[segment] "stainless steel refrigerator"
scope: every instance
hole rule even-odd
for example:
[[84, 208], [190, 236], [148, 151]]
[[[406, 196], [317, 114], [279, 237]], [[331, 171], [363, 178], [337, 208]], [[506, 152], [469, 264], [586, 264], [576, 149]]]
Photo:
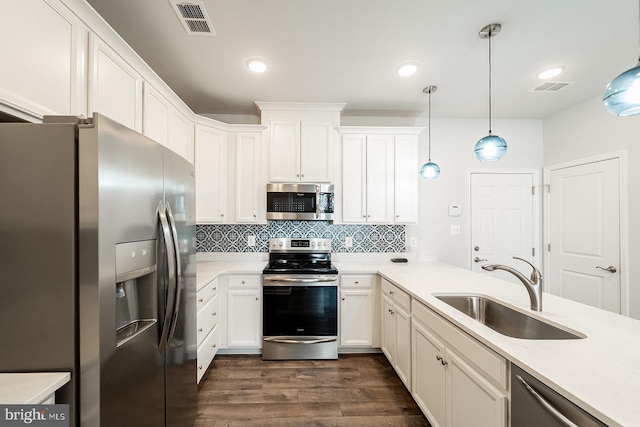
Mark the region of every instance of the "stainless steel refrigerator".
[[0, 123], [0, 372], [71, 371], [71, 382], [56, 395], [58, 402], [71, 404], [72, 426], [189, 426], [195, 421], [197, 397], [196, 372], [195, 236], [194, 166], [153, 141], [97, 113], [89, 121], [70, 117], [46, 117], [43, 124]]

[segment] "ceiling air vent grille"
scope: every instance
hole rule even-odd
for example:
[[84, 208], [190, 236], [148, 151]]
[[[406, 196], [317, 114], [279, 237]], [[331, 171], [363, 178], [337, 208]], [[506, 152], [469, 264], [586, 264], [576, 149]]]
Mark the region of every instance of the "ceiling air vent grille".
[[528, 91], [530, 92], [545, 92], [550, 93], [557, 92], [574, 83], [575, 82], [559, 82], [548, 81], [541, 83]]
[[189, 35], [215, 35], [212, 23], [205, 9], [203, 1], [196, 0], [187, 2], [182, 0], [169, 0], [173, 7], [175, 12]]

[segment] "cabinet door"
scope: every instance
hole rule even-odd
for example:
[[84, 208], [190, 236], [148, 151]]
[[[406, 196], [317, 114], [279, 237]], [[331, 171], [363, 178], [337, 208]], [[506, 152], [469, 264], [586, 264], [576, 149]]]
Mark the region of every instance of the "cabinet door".
[[381, 349], [391, 364], [394, 365], [395, 353], [395, 319], [393, 303], [390, 299], [383, 295], [382, 304], [382, 311], [381, 315], [382, 331]]
[[171, 115], [171, 120], [169, 130], [169, 138], [168, 145], [170, 149], [192, 163], [194, 163], [194, 128], [192, 123], [187, 118], [187, 117], [177, 110], [175, 108]]
[[507, 396], [498, 390], [452, 351], [447, 350], [447, 367], [448, 372], [447, 383], [447, 427], [463, 427], [467, 426], [482, 427], [505, 427], [507, 423]]
[[412, 395], [418, 405], [426, 416], [433, 427], [445, 427], [446, 405], [446, 369], [440, 362], [445, 356], [445, 346], [419, 322], [414, 318], [412, 322]]
[[301, 125], [300, 148], [300, 180], [304, 182], [331, 182], [332, 179], [333, 139], [334, 130], [331, 122], [309, 121], [302, 121]]
[[366, 185], [366, 135], [343, 135], [342, 142], [342, 222], [347, 223], [361, 223], [366, 222], [366, 208], [367, 204]]
[[196, 223], [224, 223], [227, 219], [227, 132], [202, 125], [197, 125], [195, 133], [196, 167]]
[[373, 344], [373, 327], [372, 323], [373, 317], [372, 307], [373, 301], [371, 289], [350, 289], [346, 290], [341, 290], [340, 313], [340, 346], [362, 346], [371, 347]]
[[393, 221], [393, 188], [394, 187], [393, 178], [394, 156], [393, 135], [368, 135], [366, 149], [366, 221], [372, 223], [389, 223]]
[[396, 135], [394, 143], [394, 173], [395, 177], [394, 182], [394, 221], [397, 223], [417, 223], [418, 211], [418, 139], [417, 135]]
[[44, 115], [85, 113], [82, 105], [76, 105], [75, 91], [79, 88], [77, 70], [83, 69], [79, 61], [84, 58], [85, 52], [75, 49], [86, 34], [79, 30], [77, 19], [73, 14], [57, 2], [47, 1], [1, 1], [0, 6], [0, 24], [3, 34], [3, 40], [0, 44], [0, 57], [2, 61], [0, 68], [0, 102], [28, 114], [31, 119], [40, 118]]
[[409, 391], [411, 391], [411, 319], [410, 314], [402, 309], [396, 304], [394, 304], [395, 316], [395, 357], [393, 365], [398, 375]]
[[235, 196], [236, 202], [236, 222], [241, 223], [265, 223], [266, 219], [265, 204], [264, 200], [266, 197], [266, 184], [262, 178], [262, 134], [259, 132], [238, 132], [236, 135], [236, 192]]
[[165, 147], [169, 147], [169, 126], [172, 110], [171, 104], [156, 90], [149, 84], [146, 81], [144, 85], [143, 114], [143, 134], [157, 142]]
[[269, 152], [269, 176], [271, 182], [293, 182], [300, 181], [300, 121], [273, 121], [269, 123], [270, 129]]
[[139, 132], [143, 130], [142, 117], [142, 78], [114, 51], [96, 36], [91, 35], [90, 40], [89, 71], [90, 75], [89, 86], [89, 114], [96, 112], [103, 114], [124, 125]]
[[260, 289], [228, 289], [227, 294], [227, 323], [228, 327], [227, 338], [227, 343], [228, 347], [261, 347], [261, 335], [262, 313], [260, 295]]

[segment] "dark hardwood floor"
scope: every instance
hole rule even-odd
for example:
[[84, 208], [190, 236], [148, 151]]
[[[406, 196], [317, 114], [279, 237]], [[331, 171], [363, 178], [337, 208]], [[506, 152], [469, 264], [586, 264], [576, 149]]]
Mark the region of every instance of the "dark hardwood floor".
[[380, 354], [341, 355], [338, 360], [324, 361], [263, 361], [260, 356], [239, 356], [217, 355], [199, 386], [198, 413], [195, 427], [275, 427], [338, 426], [361, 427], [390, 426], [399, 427], [430, 426], [384, 356]]

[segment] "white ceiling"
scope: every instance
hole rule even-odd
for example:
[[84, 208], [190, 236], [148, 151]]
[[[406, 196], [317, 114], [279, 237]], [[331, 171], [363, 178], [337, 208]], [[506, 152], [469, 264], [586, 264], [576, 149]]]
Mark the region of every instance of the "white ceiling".
[[[437, 117], [486, 117], [488, 113], [488, 41], [478, 38], [478, 32], [483, 26], [495, 22], [502, 24], [502, 32], [492, 40], [493, 88], [493, 118], [542, 118], [585, 100], [601, 95], [607, 83], [619, 73], [635, 65], [638, 52], [638, 2], [634, 0], [203, 0], [217, 36], [187, 35], [168, 0], [87, 0], [160, 76], [197, 114], [258, 114], [253, 101], [345, 102], [347, 115], [426, 115], [427, 97], [421, 90], [428, 85], [438, 85], [438, 91], [432, 95], [432, 116]], [[535, 76], [543, 68], [558, 64], [566, 65], [566, 72], [553, 80], [576, 82], [556, 93], [533, 93], [528, 91], [541, 82]], [[253, 74], [244, 67], [246, 60], [253, 57], [267, 58], [271, 67], [265, 74]], [[411, 77], [398, 77], [395, 68], [406, 60], [420, 63], [420, 70]]]

